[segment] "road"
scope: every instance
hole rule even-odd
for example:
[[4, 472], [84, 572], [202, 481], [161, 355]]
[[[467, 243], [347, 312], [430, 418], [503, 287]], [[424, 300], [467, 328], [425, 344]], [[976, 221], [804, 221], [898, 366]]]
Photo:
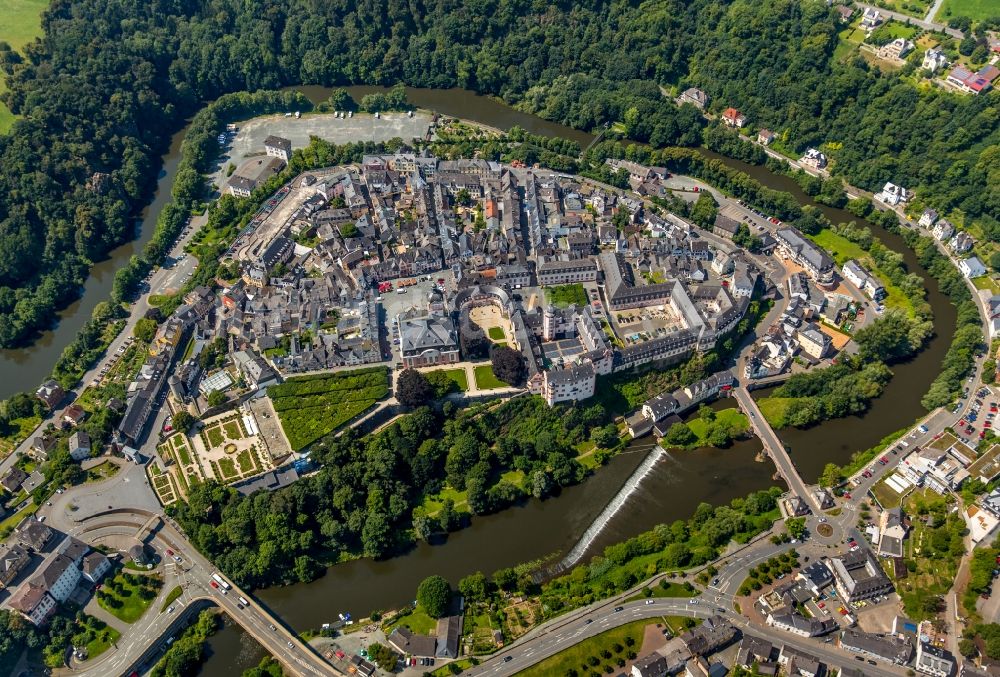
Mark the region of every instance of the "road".
[[807, 502], [811, 507], [814, 513], [820, 513], [820, 506], [813, 495], [799, 475], [783, 444], [764, 417], [756, 402], [752, 397], [747, 389], [743, 387], [736, 387], [733, 393], [742, 410], [748, 414], [752, 426], [774, 462], [779, 472], [785, 479], [791, 492]]
[[[119, 354], [118, 350], [125, 345], [139, 319], [143, 318], [150, 308], [149, 295], [173, 293], [178, 290], [192, 273], [197, 264], [195, 257], [183, 254], [183, 249], [206, 220], [206, 216], [195, 216], [191, 221], [186, 233], [179, 238], [165, 260], [164, 264], [150, 276], [148, 292], [140, 292], [139, 296], [132, 304], [123, 329], [112, 341], [101, 358], [84, 374], [77, 385], [78, 395], [92, 382], [100, 377], [102, 369], [109, 365]], [[55, 421], [65, 407], [69, 406], [77, 398], [69, 396], [52, 412], [5, 458], [0, 461], [0, 475], [6, 473], [14, 464], [20, 454], [29, 452], [34, 439], [37, 435], [41, 434], [47, 425]]]
[[952, 37], [960, 40], [964, 38], [963, 32], [935, 22], [931, 19], [936, 12], [937, 8], [940, 4], [940, 0], [938, 0], [924, 19], [917, 18], [904, 14], [883, 8], [857, 3], [856, 6], [862, 10], [873, 9], [881, 13], [882, 16], [888, 17], [898, 22], [907, 23], [932, 31], [943, 32]]

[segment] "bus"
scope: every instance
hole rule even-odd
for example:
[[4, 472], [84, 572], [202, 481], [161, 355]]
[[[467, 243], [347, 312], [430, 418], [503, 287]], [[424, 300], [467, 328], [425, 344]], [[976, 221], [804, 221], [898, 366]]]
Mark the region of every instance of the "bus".
[[212, 577], [219, 585], [223, 587], [223, 589], [227, 590], [231, 589], [231, 585], [217, 573], [213, 573]]

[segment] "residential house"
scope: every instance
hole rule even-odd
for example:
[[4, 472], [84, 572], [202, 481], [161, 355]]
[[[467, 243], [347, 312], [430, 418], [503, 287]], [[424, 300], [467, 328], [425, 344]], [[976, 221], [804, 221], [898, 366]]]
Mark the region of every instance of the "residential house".
[[58, 554], [43, 563], [36, 574], [24, 584], [28, 586], [40, 587], [50, 594], [57, 602], [62, 603], [69, 599], [76, 587], [81, 577], [81, 571], [77, 562], [63, 554]]
[[932, 226], [932, 235], [939, 241], [943, 242], [952, 237], [955, 232], [955, 228], [949, 220], [945, 219], [942, 219]]
[[878, 279], [859, 263], [853, 259], [845, 262], [842, 268], [843, 277], [875, 301], [881, 301], [886, 295], [886, 291]]
[[28, 478], [28, 474], [24, 472], [21, 468], [15, 466], [8, 471], [0, 481], [0, 485], [9, 493], [16, 494], [23, 482]]
[[704, 110], [707, 106], [710, 98], [701, 90], [693, 87], [684, 91], [676, 101], [678, 105], [686, 103], [690, 103], [700, 110]]
[[73, 426], [77, 426], [86, 418], [87, 414], [83, 407], [74, 403], [66, 408], [63, 412], [61, 419], [63, 423]]
[[937, 47], [926, 49], [921, 65], [922, 68], [929, 71], [933, 74], [940, 70], [946, 68], [949, 62], [944, 52]]
[[808, 355], [818, 360], [822, 359], [828, 355], [832, 346], [832, 339], [815, 325], [810, 324], [798, 331], [796, 337], [803, 351]]
[[7, 587], [10, 583], [18, 574], [30, 561], [30, 555], [25, 548], [16, 543], [10, 544], [4, 544], [0, 545], [0, 586]]
[[909, 192], [904, 188], [888, 181], [879, 193], [875, 194], [875, 199], [887, 205], [894, 206], [907, 202], [910, 196]]
[[973, 256], [959, 261], [958, 266], [965, 277], [972, 279], [986, 275], [988, 271], [982, 261], [977, 256]]
[[875, 29], [879, 25], [883, 22], [882, 16], [878, 10], [872, 7], [866, 7], [864, 11], [859, 27], [869, 33]]
[[878, 539], [877, 543], [879, 555], [883, 557], [903, 557], [903, 544], [907, 531], [907, 526], [900, 508], [897, 507], [885, 510], [880, 514], [879, 519]]
[[910, 41], [903, 38], [896, 38], [887, 44], [882, 46], [877, 50], [877, 54], [880, 58], [890, 60], [901, 60], [910, 52], [914, 49], [915, 45]]
[[837, 4], [835, 8], [841, 22], [844, 23], [849, 23], [853, 17], [854, 13], [854, 8], [849, 5]]
[[918, 221], [918, 225], [924, 228], [931, 228], [937, 221], [939, 216], [937, 211], [931, 208], [925, 208]]
[[19, 543], [25, 547], [37, 553], [42, 552], [53, 536], [53, 530], [31, 516], [24, 519], [18, 526], [15, 531], [15, 537]]
[[65, 391], [57, 381], [50, 379], [42, 384], [36, 391], [35, 396], [45, 404], [48, 409], [53, 410], [62, 400], [65, 396]]
[[656, 652], [654, 652], [636, 659], [633, 663], [631, 671], [631, 677], [662, 677], [668, 674], [666, 657]]
[[816, 637], [833, 631], [839, 627], [836, 621], [832, 619], [822, 620], [814, 618], [808, 618], [796, 612], [776, 614], [768, 614], [766, 621], [769, 626], [803, 637]]
[[747, 119], [745, 115], [735, 108], [729, 107], [722, 113], [722, 119], [725, 125], [735, 128], [742, 128], [745, 126]]
[[956, 490], [970, 477], [969, 471], [953, 456], [945, 452], [929, 447], [925, 447], [908, 455], [904, 461], [905, 468], [904, 475], [915, 484], [919, 486], [924, 485], [941, 494]]
[[769, 146], [774, 140], [776, 135], [771, 131], [767, 129], [761, 129], [758, 133], [757, 139], [758, 143], [764, 146]]
[[8, 606], [19, 613], [36, 626], [44, 625], [57, 606], [56, 600], [43, 588], [24, 584], [13, 594], [8, 602]]
[[828, 163], [827, 156], [815, 148], [808, 148], [803, 156], [799, 159], [799, 163], [807, 167], [811, 167], [817, 169], [822, 169], [826, 167]]
[[72, 459], [79, 462], [91, 457], [91, 441], [88, 433], [79, 429], [73, 433], [69, 438], [69, 452]]
[[833, 583], [833, 575], [829, 567], [822, 560], [817, 560], [800, 570], [796, 577], [805, 588], [808, 589], [813, 596], [819, 596], [820, 592]]
[[772, 664], [772, 655], [774, 650], [774, 646], [770, 641], [745, 633], [743, 633], [737, 652], [736, 665], [749, 670], [755, 663], [760, 666]]
[[699, 626], [683, 633], [680, 638], [690, 652], [696, 656], [703, 656], [712, 654], [734, 641], [738, 635], [737, 629], [724, 618], [718, 615], [713, 615], [707, 619]]
[[36, 458], [43, 461], [47, 460], [51, 451], [57, 446], [58, 441], [54, 436], [44, 433], [34, 438], [30, 451]]
[[974, 504], [969, 504], [963, 512], [963, 517], [969, 529], [969, 536], [973, 546], [977, 545], [992, 535], [1000, 522], [997, 517], [978, 505]]
[[969, 252], [975, 244], [975, 240], [967, 233], [963, 231], [960, 231], [953, 236], [949, 242], [949, 246], [954, 252], [959, 254]]
[[992, 295], [987, 304], [990, 335], [991, 340], [1000, 336], [1000, 295]]
[[459, 657], [464, 615], [452, 615], [438, 619], [436, 629], [437, 636], [436, 643], [435, 657], [439, 658], [454, 659]]
[[951, 654], [940, 648], [929, 644], [923, 641], [917, 641], [915, 668], [917, 672], [935, 677], [950, 677], [955, 667], [955, 661]]

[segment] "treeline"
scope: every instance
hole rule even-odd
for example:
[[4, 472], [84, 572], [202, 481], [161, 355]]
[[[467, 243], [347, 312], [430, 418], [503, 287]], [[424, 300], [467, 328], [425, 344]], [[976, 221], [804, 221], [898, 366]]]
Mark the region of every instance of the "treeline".
[[[548, 408], [539, 397], [520, 397], [499, 405], [491, 403], [460, 411], [447, 402], [440, 413], [426, 407], [409, 414], [379, 433], [363, 436], [350, 429], [340, 437], [328, 436], [312, 445], [312, 458], [322, 470], [284, 489], [245, 496], [211, 481], [190, 488], [188, 503], [170, 507], [195, 544], [237, 582], [257, 586], [313, 580], [329, 565], [351, 556], [386, 557], [412, 544], [415, 540], [462, 527], [466, 513], [486, 514], [532, 495], [543, 498], [583, 479], [587, 471], [576, 460], [576, 445], [594, 436], [614, 445], [618, 435], [604, 436], [604, 427], [612, 421], [601, 405]], [[466, 493], [467, 508], [464, 512], [449, 502], [435, 511], [423, 503], [446, 486]], [[522, 484], [502, 477], [513, 470], [524, 474]]]

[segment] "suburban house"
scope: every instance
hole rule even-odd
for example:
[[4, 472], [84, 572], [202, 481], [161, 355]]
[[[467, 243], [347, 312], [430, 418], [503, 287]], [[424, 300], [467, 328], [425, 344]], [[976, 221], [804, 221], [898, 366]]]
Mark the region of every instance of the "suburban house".
[[758, 143], [765, 146], [769, 146], [775, 138], [775, 134], [771, 131], [767, 129], [761, 129], [758, 133], [757, 139]]
[[730, 107], [723, 112], [722, 117], [724, 124], [730, 127], [737, 128], [741, 128], [745, 126], [747, 120], [746, 116], [737, 109]]
[[883, 22], [882, 16], [878, 10], [872, 7], [867, 7], [864, 11], [859, 27], [869, 33], [875, 29], [879, 25]]
[[665, 657], [659, 653], [653, 652], [634, 661], [631, 671], [631, 677], [660, 677], [667, 674], [667, 662]]
[[25, 584], [20, 587], [12, 596], [8, 602], [8, 606], [22, 615], [33, 624], [37, 626], [43, 625], [57, 606], [56, 600], [43, 588], [35, 587]]
[[73, 403], [63, 411], [61, 420], [65, 424], [72, 426], [77, 426], [86, 418], [87, 412], [78, 404]]
[[956, 253], [964, 253], [971, 250], [975, 243], [974, 238], [964, 231], [960, 231], [953, 236], [949, 242], [949, 247]]
[[931, 208], [925, 208], [918, 221], [918, 225], [925, 228], [931, 228], [937, 221], [939, 216], [937, 211]]
[[102, 552], [94, 551], [85, 556], [81, 566], [83, 578], [92, 583], [98, 583], [111, 569], [111, 562]]
[[0, 480], [0, 484], [8, 493], [16, 494], [23, 482], [29, 477], [22, 469], [15, 466]]
[[849, 23], [854, 15], [854, 8], [848, 5], [844, 5], [836, 5], [835, 9], [839, 16], [840, 21], [844, 23]]
[[1000, 69], [990, 64], [973, 73], [963, 66], [956, 66], [946, 77], [945, 82], [963, 93], [978, 95], [991, 89], [994, 81], [1000, 74]]
[[890, 60], [901, 60], [910, 52], [914, 49], [915, 45], [910, 41], [903, 38], [897, 38], [878, 49], [877, 54], [880, 58]]
[[54, 436], [47, 434], [43, 434], [35, 437], [30, 448], [30, 452], [37, 458], [43, 461], [48, 459], [50, 453], [57, 445], [58, 441]]
[[880, 201], [887, 205], [894, 206], [907, 202], [909, 199], [909, 194], [907, 190], [888, 181], [881, 191], [874, 196], [876, 200]]
[[972, 256], [970, 257], [959, 261], [958, 266], [964, 276], [971, 279], [985, 275], [987, 271], [982, 261], [976, 256]]
[[955, 231], [953, 224], [948, 219], [941, 219], [932, 227], [932, 235], [939, 241], [943, 242], [952, 237]]
[[885, 510], [879, 515], [879, 525], [877, 542], [879, 555], [883, 557], [903, 557], [903, 542], [906, 536], [907, 530], [906, 523], [899, 507]]
[[948, 60], [943, 51], [937, 48], [930, 48], [925, 51], [921, 66], [924, 69], [929, 70], [932, 74], [948, 66]]
[[826, 167], [828, 163], [827, 156], [815, 148], [808, 148], [805, 153], [800, 159], [799, 162], [804, 166], [818, 169], [822, 169]]
[[709, 99], [707, 95], [701, 90], [693, 87], [686, 90], [680, 95], [676, 101], [678, 105], [689, 103], [702, 110], [708, 105]]
[[264, 141], [265, 152], [267, 156], [278, 158], [287, 163], [291, 159], [292, 149], [291, 141], [287, 139], [273, 135], [269, 135]]
[[59, 383], [51, 379], [42, 384], [36, 391], [35, 396], [45, 404], [48, 409], [52, 410], [61, 402], [66, 393]]
[[916, 671], [934, 677], [949, 677], [953, 672], [955, 665], [955, 660], [947, 651], [918, 640], [915, 664]]
[[77, 461], [81, 461], [90, 457], [91, 453], [91, 441], [89, 435], [83, 430], [73, 432], [69, 439], [69, 452], [72, 459]]

